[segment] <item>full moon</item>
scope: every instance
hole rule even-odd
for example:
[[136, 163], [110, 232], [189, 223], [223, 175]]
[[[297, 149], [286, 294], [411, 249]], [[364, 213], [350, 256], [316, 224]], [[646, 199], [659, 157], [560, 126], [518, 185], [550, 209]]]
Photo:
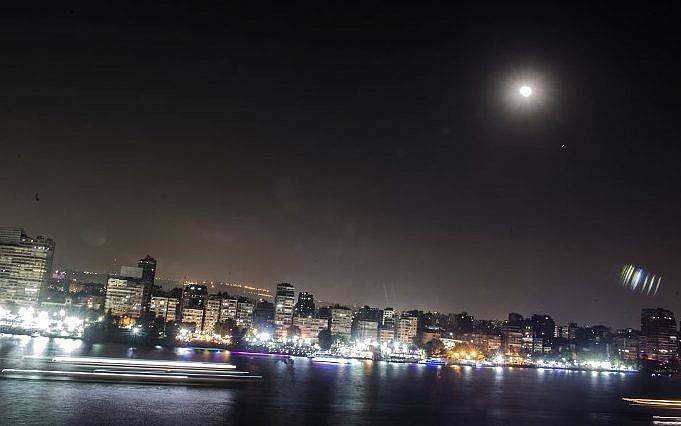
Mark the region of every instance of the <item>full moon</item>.
[[531, 96], [532, 94], [532, 89], [530, 86], [524, 85], [520, 87], [519, 90], [520, 95], [526, 98]]

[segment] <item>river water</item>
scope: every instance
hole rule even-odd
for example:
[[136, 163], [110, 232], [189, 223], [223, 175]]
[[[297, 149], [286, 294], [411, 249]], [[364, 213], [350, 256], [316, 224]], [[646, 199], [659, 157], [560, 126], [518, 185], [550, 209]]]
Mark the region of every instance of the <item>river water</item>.
[[633, 374], [558, 371], [551, 370], [508, 368], [441, 367], [360, 361], [352, 365], [315, 365], [305, 358], [294, 358], [292, 365], [273, 357], [240, 355], [214, 351], [154, 348], [136, 348], [115, 344], [87, 345], [80, 341], [37, 337], [0, 335], [0, 368], [40, 368], [47, 364], [23, 356], [83, 355], [221, 362], [231, 362], [244, 369], [263, 376], [263, 381], [226, 388], [67, 382], [12, 379], [0, 379], [0, 424], [167, 424], [327, 424], [348, 425], [357, 424], [428, 425], [451, 424], [535, 425], [624, 424], [665, 424], [669, 419], [653, 418], [675, 414], [633, 408], [621, 401], [622, 397], [681, 398], [681, 379]]

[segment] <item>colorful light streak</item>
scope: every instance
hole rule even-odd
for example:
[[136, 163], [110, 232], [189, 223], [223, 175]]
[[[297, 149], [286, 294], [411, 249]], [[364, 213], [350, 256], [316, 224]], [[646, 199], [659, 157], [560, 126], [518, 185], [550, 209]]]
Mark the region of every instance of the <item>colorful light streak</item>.
[[628, 264], [623, 267], [620, 273], [620, 284], [634, 292], [638, 292], [642, 294], [655, 296], [659, 290], [662, 278], [662, 276], [648, 272], [642, 268], [634, 265]]

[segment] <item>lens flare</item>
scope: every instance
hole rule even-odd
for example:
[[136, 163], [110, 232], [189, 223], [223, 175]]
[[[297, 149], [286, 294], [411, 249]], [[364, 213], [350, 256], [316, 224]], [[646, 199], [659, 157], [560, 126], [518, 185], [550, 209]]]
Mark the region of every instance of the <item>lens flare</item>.
[[619, 281], [622, 286], [632, 291], [649, 296], [655, 296], [659, 290], [662, 278], [661, 275], [651, 273], [640, 267], [628, 264], [621, 268]]

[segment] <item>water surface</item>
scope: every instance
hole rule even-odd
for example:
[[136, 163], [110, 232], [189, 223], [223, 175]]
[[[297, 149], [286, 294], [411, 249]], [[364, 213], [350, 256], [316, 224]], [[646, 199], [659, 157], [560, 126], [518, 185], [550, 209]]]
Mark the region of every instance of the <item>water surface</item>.
[[225, 352], [155, 348], [146, 349], [114, 344], [87, 345], [79, 341], [2, 335], [0, 339], [0, 368], [42, 368], [47, 366], [43, 361], [27, 359], [23, 355], [50, 356], [60, 354], [148, 358], [153, 359], [182, 359], [192, 361], [231, 362], [244, 369], [263, 376], [262, 382], [227, 388], [64, 382], [6, 379], [0, 381], [0, 409], [3, 424], [298, 424], [390, 424], [397, 425], [424, 424], [561, 425], [598, 424], [603, 425], [652, 424], [652, 414], [674, 414], [639, 410], [629, 407], [620, 400], [623, 396], [681, 398], [681, 382], [679, 378], [656, 377], [634, 374], [606, 373], [510, 368], [439, 367], [360, 361], [350, 366], [314, 364], [305, 358], [295, 358], [292, 364], [270, 357], [239, 356]]

